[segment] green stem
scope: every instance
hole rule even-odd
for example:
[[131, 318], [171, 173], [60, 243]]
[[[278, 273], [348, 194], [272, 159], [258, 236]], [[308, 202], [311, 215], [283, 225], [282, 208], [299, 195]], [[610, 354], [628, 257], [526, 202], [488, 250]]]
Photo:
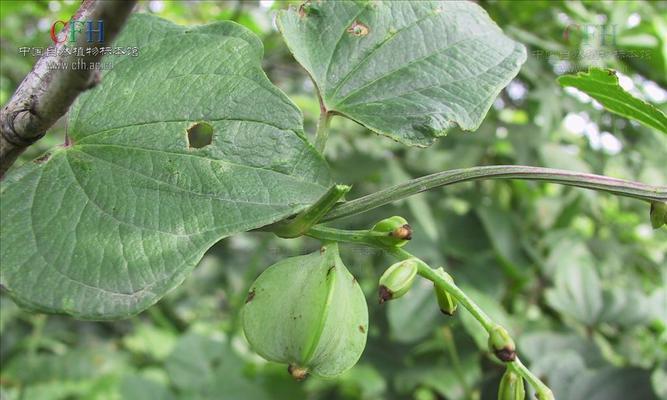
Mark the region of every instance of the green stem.
[[383, 249], [385, 248], [375, 239], [379, 237], [386, 237], [386, 233], [373, 232], [369, 230], [345, 230], [327, 227], [320, 225], [314, 226], [304, 234], [322, 241], [358, 243]]
[[268, 230], [274, 232], [277, 236], [285, 238], [293, 238], [304, 235], [308, 231], [323, 218], [340, 199], [350, 190], [351, 186], [341, 185], [334, 185], [312, 205], [304, 211], [298, 214], [293, 218], [288, 220], [282, 221], [269, 227]]
[[418, 260], [418, 274], [426, 279], [431, 281], [435, 284], [444, 287], [446, 291], [454, 297], [463, 306], [477, 319], [487, 332], [491, 330], [496, 325], [490, 317], [471, 299], [456, 285], [442, 277], [438, 273], [422, 260], [408, 252], [399, 248], [385, 249], [391, 254], [400, 260], [413, 259]]
[[510, 369], [511, 368], [518, 374], [523, 378], [535, 389], [538, 400], [554, 400], [555, 398], [552, 391], [522, 363], [518, 357], [512, 362], [508, 363]]
[[655, 186], [598, 175], [556, 169], [525, 166], [501, 165], [499, 166], [486, 166], [452, 170], [436, 173], [405, 182], [369, 195], [344, 203], [334, 208], [323, 218], [322, 222], [329, 221], [365, 212], [403, 198], [438, 187], [463, 182], [487, 179], [512, 179], [537, 180], [596, 190], [608, 192], [616, 195], [640, 199], [647, 201], [667, 201], [667, 186]]
[[[438, 285], [444, 287], [447, 292], [456, 298], [459, 303], [464, 306], [483, 327], [490, 334], [492, 329], [498, 325], [471, 299], [455, 284], [445, 279], [423, 261], [404, 250], [397, 248], [388, 250], [393, 255], [402, 260], [410, 258], [416, 259], [419, 263], [418, 270], [418, 274]], [[543, 400], [553, 400], [553, 395], [550, 389], [525, 367], [517, 357], [514, 361], [507, 363], [512, 368], [520, 375], [529, 382], [537, 392], [538, 399]]]
[[323, 154], [326, 144], [328, 137], [329, 130], [331, 119], [333, 115], [325, 110], [321, 110], [318, 122], [315, 141], [315, 147], [320, 154]]
[[423, 277], [434, 282], [442, 286], [481, 323], [485, 330], [489, 331], [496, 325], [486, 313], [459, 288], [454, 284], [449, 282], [438, 274], [423, 261], [417, 257], [402, 249], [397, 247], [389, 247], [383, 246], [376, 241], [369, 231], [351, 231], [320, 226], [315, 226], [308, 231], [305, 235], [321, 240], [356, 243], [363, 244], [379, 248], [384, 250], [400, 260], [413, 259], [418, 260], [418, 274]]
[[[447, 280], [440, 275], [422, 260], [401, 248], [384, 246], [378, 242], [372, 232], [363, 230], [351, 231], [325, 227], [320, 225], [311, 228], [305, 235], [321, 240], [329, 241], [357, 243], [379, 248], [384, 250], [400, 260], [415, 259], [418, 263], [418, 274], [423, 277], [444, 288], [451, 295], [478, 321], [489, 334], [498, 324], [491, 319], [471, 298], [454, 283]], [[506, 363], [535, 388], [539, 400], [554, 400], [553, 394], [550, 389], [525, 367], [517, 356], [514, 361]]]

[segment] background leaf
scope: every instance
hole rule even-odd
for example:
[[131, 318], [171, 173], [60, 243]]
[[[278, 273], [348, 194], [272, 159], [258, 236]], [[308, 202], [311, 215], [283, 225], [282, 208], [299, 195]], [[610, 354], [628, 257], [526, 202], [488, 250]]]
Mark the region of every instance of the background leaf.
[[603, 310], [603, 296], [600, 281], [595, 269], [591, 264], [581, 263], [568, 263], [563, 265], [557, 272], [555, 277], [556, 285], [554, 289], [549, 289], [546, 293], [546, 299], [549, 304], [565, 315], [572, 317], [587, 326], [592, 326], [597, 323]]
[[563, 86], [568, 86], [577, 88], [600, 102], [608, 111], [639, 122], [647, 126], [667, 134], [667, 116], [661, 111], [649, 103], [633, 96], [622, 88], [619, 84], [615, 71], [608, 69], [592, 68], [587, 72], [581, 72], [576, 75], [566, 75], [558, 78], [558, 82]]
[[423, 279], [417, 279], [413, 286], [400, 300], [392, 301], [387, 304], [387, 317], [389, 322], [391, 337], [398, 342], [405, 343], [413, 343], [431, 334], [439, 322], [447, 318], [441, 314], [437, 306], [433, 284]]

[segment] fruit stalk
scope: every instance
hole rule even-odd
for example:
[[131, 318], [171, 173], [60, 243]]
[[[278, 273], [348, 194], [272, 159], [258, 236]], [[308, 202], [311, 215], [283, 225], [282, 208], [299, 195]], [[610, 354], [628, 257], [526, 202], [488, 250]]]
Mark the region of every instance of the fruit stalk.
[[285, 238], [295, 238], [303, 235], [322, 219], [333, 207], [352, 187], [338, 184], [333, 186], [312, 205], [304, 211], [296, 215], [294, 218], [271, 225], [270, 230], [280, 237]]
[[[403, 249], [396, 246], [387, 246], [378, 241], [376, 231], [364, 230], [351, 231], [320, 226], [315, 226], [308, 231], [306, 235], [323, 241], [347, 242], [367, 245], [385, 250], [396, 258], [402, 261], [410, 259], [415, 261], [418, 266], [417, 274], [444, 288], [460, 304], [470, 312], [473, 316], [491, 336], [501, 326], [494, 321], [462, 290], [452, 281], [447, 279], [422, 260]], [[553, 400], [554, 396], [550, 389], [537, 377], [528, 370], [521, 362], [518, 356], [514, 355], [513, 360], [504, 362], [508, 368], [512, 368], [535, 389], [539, 400]]]
[[[386, 250], [399, 259], [415, 259], [419, 264], [418, 274], [434, 283], [442, 286], [464, 307], [477, 319], [491, 337], [497, 330], [500, 325], [496, 323], [471, 299], [453, 282], [450, 282], [421, 260], [403, 249], [394, 248]], [[505, 363], [509, 368], [513, 368], [522, 377], [535, 389], [539, 400], [553, 400], [554, 396], [550, 389], [537, 377], [524, 366], [515, 354], [513, 360]], [[510, 336], [507, 337], [513, 342]]]

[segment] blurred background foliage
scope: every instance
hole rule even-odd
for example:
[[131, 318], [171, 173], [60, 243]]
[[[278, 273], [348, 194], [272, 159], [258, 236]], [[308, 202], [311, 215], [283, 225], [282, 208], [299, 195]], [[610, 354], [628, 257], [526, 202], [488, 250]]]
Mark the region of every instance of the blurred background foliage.
[[[313, 251], [319, 244], [311, 239], [280, 240], [267, 233], [246, 233], [221, 241], [208, 252], [192, 276], [151, 309], [125, 321], [90, 322], [23, 312], [4, 294], [0, 297], [0, 399], [494, 399], [503, 368], [486, 351], [486, 337], [479, 324], [462, 309], [451, 319], [439, 314], [429, 285], [418, 285], [404, 298], [380, 307], [376, 299], [377, 278], [392, 261], [380, 252], [343, 244], [342, 257], [368, 297], [370, 316], [369, 343], [358, 365], [336, 380], [310, 378], [302, 383], [293, 382], [282, 365], [267, 363], [250, 351], [239, 327], [238, 313], [252, 280], [264, 269], [281, 258]], [[433, 265], [446, 265], [454, 277], [488, 313], [512, 330], [524, 361], [564, 400], [667, 400], [667, 229], [651, 230], [647, 203], [558, 185], [516, 181], [488, 181], [462, 184], [427, 193], [336, 223], [345, 228], [362, 229], [385, 217], [398, 214], [407, 217], [417, 232], [407, 248]], [[521, 164], [571, 169], [661, 185], [667, 185], [667, 136], [608, 113], [586, 95], [557, 85], [556, 76], [597, 66], [617, 69], [623, 87], [667, 112], [667, 2], [638, 1], [478, 1], [507, 33], [528, 46], [528, 59], [517, 78], [500, 94], [481, 128], [475, 134], [454, 131], [428, 149], [408, 148], [373, 134], [353, 122], [335, 117], [326, 154], [338, 182], [354, 185], [348, 199], [367, 194], [410, 178], [448, 169], [495, 164]], [[270, 79], [287, 93], [304, 112], [307, 133], [312, 134], [319, 110], [312, 83], [289, 53], [273, 23], [274, 11], [290, 4], [278, 1], [141, 1], [138, 11], [156, 14], [183, 25], [231, 19], [259, 34], [265, 45], [264, 67]], [[36, 59], [19, 53], [18, 47], [48, 46], [50, 24], [57, 19], [68, 19], [79, 5], [73, 1], [1, 1], [0, 100], [4, 105]], [[63, 142], [66, 126], [62, 121], [20, 159], [26, 161]]]

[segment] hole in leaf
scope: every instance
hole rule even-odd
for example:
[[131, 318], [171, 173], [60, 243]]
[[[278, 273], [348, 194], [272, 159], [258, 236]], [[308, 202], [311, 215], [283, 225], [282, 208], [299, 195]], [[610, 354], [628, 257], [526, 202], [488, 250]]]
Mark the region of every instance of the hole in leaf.
[[206, 146], [211, 144], [213, 136], [213, 128], [209, 123], [200, 122], [202, 123], [197, 123], [192, 126], [187, 130], [188, 146], [191, 148], [202, 148]]

